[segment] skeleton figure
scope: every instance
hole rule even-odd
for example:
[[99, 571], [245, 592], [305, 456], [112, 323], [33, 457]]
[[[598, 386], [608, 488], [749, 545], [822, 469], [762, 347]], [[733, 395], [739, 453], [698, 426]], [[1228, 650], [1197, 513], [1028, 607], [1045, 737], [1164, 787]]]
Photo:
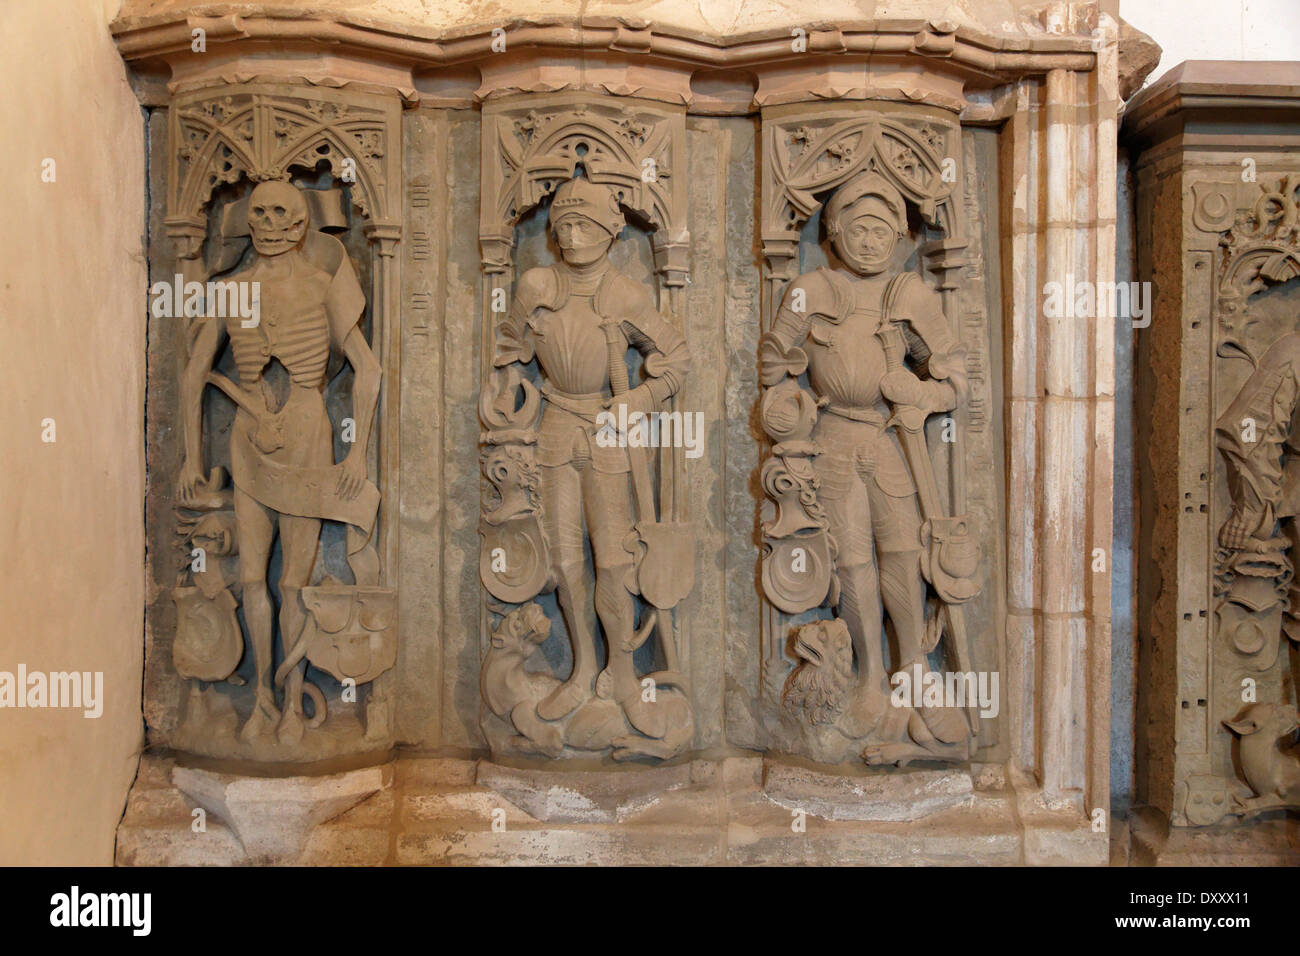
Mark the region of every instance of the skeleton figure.
[[[203, 491], [202, 398], [206, 383], [220, 386], [238, 405], [229, 441], [244, 612], [256, 669], [256, 703], [240, 737], [250, 741], [274, 731], [280, 743], [295, 744], [304, 734], [302, 699], [306, 661], [292, 651], [306, 619], [299, 592], [310, 583], [324, 517], [349, 524], [349, 554], [359, 530], [372, 527], [379, 493], [367, 476], [365, 452], [378, 397], [381, 370], [358, 324], [366, 302], [350, 261], [337, 239], [309, 230], [308, 207], [299, 189], [285, 182], [264, 182], [254, 189], [249, 200], [248, 222], [256, 255], [251, 265], [231, 278], [260, 284], [259, 321], [246, 323], [239, 317], [200, 317], [181, 384], [185, 457], [177, 489], [182, 503], [190, 503]], [[356, 438], [342, 464], [334, 463], [332, 428], [323, 397], [331, 349], [342, 351], [354, 370], [353, 404]], [[273, 635], [272, 602], [267, 581], [268, 565], [277, 532], [282, 545], [279, 622], [288, 679], [282, 713], [277, 707], [272, 686]], [[213, 364], [229, 338], [238, 375], [237, 384], [213, 371]], [[274, 358], [287, 371], [288, 387], [277, 390], [265, 373]]]
[[[908, 234], [902, 195], [878, 174], [866, 172], [843, 184], [825, 208], [826, 227], [845, 270], [820, 269], [800, 276], [790, 285], [764, 344], [763, 384], [789, 392], [804, 369], [822, 412], [812, 432], [817, 498], [835, 545], [838, 599], [833, 612], [847, 627], [856, 668], [846, 687], [841, 729], [855, 739], [883, 728], [874, 738], [890, 741], [863, 754], [868, 762], [894, 763], [917, 757], [965, 757], [967, 752], [965, 719], [957, 709], [906, 711], [906, 734], [884, 731], [883, 724], [900, 722], [900, 714], [887, 714], [889, 673], [927, 665], [926, 654], [936, 636], [927, 633], [927, 577], [930, 573], [916, 484], [894, 423], [905, 415], [920, 423], [928, 414], [955, 409], [966, 397], [965, 356], [943, 313], [939, 296], [914, 274], [889, 269], [898, 241]], [[888, 615], [898, 652], [887, 670], [881, 653], [883, 616]], [[819, 659], [804, 662], [790, 680], [807, 684]], [[783, 423], [764, 421], [771, 433]]]
[[[686, 344], [678, 331], [658, 312], [646, 288], [611, 265], [608, 251], [625, 223], [613, 189], [578, 178], [559, 187], [549, 211], [549, 222], [563, 259], [554, 266], [531, 269], [520, 278], [510, 312], [498, 328], [493, 364], [499, 369], [537, 359], [543, 378], [541, 393], [547, 399], [536, 438], [540, 508], [551, 570], [572, 646], [574, 666], [569, 677], [537, 704], [536, 714], [545, 721], [560, 721], [592, 700], [596, 691], [618, 703], [631, 727], [651, 738], [665, 738], [669, 709], [642, 699], [642, 688], [634, 667], [635, 631], [633, 516], [628, 449], [597, 437], [599, 413], [625, 403], [629, 412], [652, 412], [680, 390], [689, 367]], [[645, 355], [646, 380], [623, 394], [615, 394], [613, 379], [626, 380], [625, 354], [630, 345]], [[594, 618], [598, 618], [608, 649], [606, 670], [597, 683], [597, 633]], [[588, 539], [595, 564], [593, 589], [584, 550]]]

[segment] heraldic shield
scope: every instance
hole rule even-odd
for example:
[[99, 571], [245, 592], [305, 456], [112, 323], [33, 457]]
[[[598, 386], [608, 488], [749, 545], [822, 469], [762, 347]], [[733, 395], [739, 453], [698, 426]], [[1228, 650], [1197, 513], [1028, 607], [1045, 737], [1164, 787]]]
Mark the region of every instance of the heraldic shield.
[[323, 585], [302, 589], [302, 600], [308, 614], [302, 639], [306, 644], [306, 657], [313, 665], [340, 681], [349, 679], [358, 685], [374, 680], [396, 663], [397, 640], [396, 629], [397, 592], [393, 589], [378, 587]]
[[198, 586], [173, 588], [172, 596], [177, 608], [177, 628], [172, 650], [174, 667], [181, 676], [209, 682], [225, 680], [234, 672], [243, 654], [243, 640], [236, 612], [237, 602], [229, 590], [222, 589], [209, 599]]

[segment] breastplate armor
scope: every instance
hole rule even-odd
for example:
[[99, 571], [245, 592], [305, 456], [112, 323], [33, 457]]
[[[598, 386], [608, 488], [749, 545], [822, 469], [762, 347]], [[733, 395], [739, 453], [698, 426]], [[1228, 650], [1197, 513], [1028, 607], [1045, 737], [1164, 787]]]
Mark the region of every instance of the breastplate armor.
[[593, 309], [593, 295], [570, 294], [566, 303], [554, 312], [540, 312], [528, 321], [533, 331], [537, 355], [542, 371], [553, 386], [563, 392], [576, 395], [607, 394], [609, 386], [609, 356], [600, 316]]
[[881, 324], [880, 296], [873, 288], [855, 288], [853, 311], [842, 321], [835, 324], [820, 314], [813, 314], [806, 350], [808, 355], [810, 382], [818, 395], [828, 399], [834, 404], [856, 408], [873, 408], [882, 401], [879, 383], [887, 369], [883, 347], [876, 333]]

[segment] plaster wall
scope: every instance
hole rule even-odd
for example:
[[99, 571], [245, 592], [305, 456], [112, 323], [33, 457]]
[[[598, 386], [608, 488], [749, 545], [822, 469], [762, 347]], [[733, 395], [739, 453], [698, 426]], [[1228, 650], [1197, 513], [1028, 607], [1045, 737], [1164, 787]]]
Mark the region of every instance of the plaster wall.
[[1148, 34], [1163, 50], [1159, 66], [1147, 79], [1148, 86], [1183, 61], [1197, 59], [1258, 61], [1294, 59], [1300, 43], [1300, 6], [1293, 0], [1120, 0], [1120, 15], [1134, 27]]
[[[115, 828], [136, 770], [142, 735], [143, 498], [144, 324], [144, 139], [140, 109], [107, 29], [119, 0], [70, 3], [8, 0], [0, 8], [0, 174], [7, 187], [0, 257], [0, 354], [4, 356], [4, 401], [0, 403], [0, 541], [0, 672], [102, 672], [102, 716], [87, 719], [81, 709], [0, 709], [0, 864], [110, 864], [113, 858]], [[54, 181], [42, 181], [43, 160], [54, 159]], [[53, 442], [42, 441], [44, 419], [53, 419]]]

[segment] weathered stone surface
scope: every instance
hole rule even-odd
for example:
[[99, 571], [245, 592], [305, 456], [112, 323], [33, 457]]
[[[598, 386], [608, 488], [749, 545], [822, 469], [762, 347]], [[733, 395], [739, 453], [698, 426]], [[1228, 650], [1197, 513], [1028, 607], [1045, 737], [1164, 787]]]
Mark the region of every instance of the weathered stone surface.
[[932, 770], [912, 769], [883, 774], [832, 774], [787, 764], [764, 761], [763, 791], [770, 799], [790, 809], [800, 809], [826, 820], [915, 821], [945, 810], [974, 806], [973, 786], [970, 774], [959, 770]]
[[495, 791], [539, 821], [566, 823], [618, 823], [659, 801], [663, 795], [689, 785], [691, 781], [691, 764], [681, 764], [637, 771], [567, 771], [519, 770], [480, 760], [476, 775], [476, 784]]
[[365, 800], [392, 782], [392, 768], [385, 766], [312, 777], [245, 777], [177, 765], [171, 773], [176, 789], [230, 826], [249, 863], [292, 863], [297, 861], [317, 827]]
[[1138, 274], [1158, 293], [1151, 328], [1137, 333], [1137, 405], [1152, 412], [1139, 418], [1136, 441], [1143, 538], [1139, 544], [1136, 802], [1144, 807], [1134, 822], [1135, 861], [1286, 860], [1294, 847], [1277, 814], [1300, 807], [1300, 758], [1290, 749], [1299, 718], [1294, 684], [1296, 527], [1291, 498], [1296, 457], [1289, 436], [1296, 422], [1295, 317], [1300, 287], [1294, 267], [1300, 247], [1290, 223], [1300, 210], [1300, 125], [1295, 122], [1300, 65], [1276, 63], [1254, 65], [1193, 61], [1182, 64], [1135, 97], [1125, 111], [1124, 130], [1137, 175]]
[[[207, 376], [238, 372], [181, 324], [151, 326], [148, 525], [151, 593], [145, 702], [151, 743], [264, 765], [401, 751], [392, 791], [265, 851], [315, 862], [1099, 862], [1092, 813], [1108, 799], [1106, 749], [1110, 571], [1088, 563], [1110, 548], [1114, 374], [1111, 318], [1048, 314], [1040, 298], [1045, 281], [1110, 277], [1114, 248], [1113, 116], [1119, 104], [1119, 25], [1100, 5], [985, 2], [823, 10], [816, 24], [790, 5], [660, 4], [637, 20], [625, 6], [519, 12], [453, 5], [413, 18], [410, 4], [320, 0], [291, 12], [243, 3], [194, 57], [182, 1], [127, 3], [114, 33], [153, 115], [155, 269], [196, 278], [260, 268], [275, 250], [230, 246], [248, 194], [294, 196], [269, 210], [299, 243], [298, 194], [317, 212], [337, 188], [343, 219], [321, 218], [356, 267], [365, 305], [350, 314], [383, 373], [364, 476], [379, 490], [375, 581], [397, 603], [396, 623], [357, 613], [359, 594], [308, 594], [313, 672], [267, 675], [277, 636], [264, 615], [263, 582], [281, 619], [280, 654], [294, 655], [301, 591], [357, 573], [345, 528], [326, 522], [314, 571], [303, 540], [262, 552], [257, 522], [235, 520], [258, 559], [215, 583], [247, 647], [233, 674], [209, 674], [168, 595], [188, 551], [176, 542], [169, 489], [195, 490], [195, 459], [226, 465], [235, 407], [210, 389], [199, 432], [175, 417]], [[700, 458], [655, 449], [646, 467], [595, 442], [595, 415], [622, 394], [705, 419]], [[168, 789], [144, 784], [124, 826], [123, 860], [204, 857]], [[1001, 679], [983, 716], [919, 701], [891, 707], [888, 678], [920, 663]], [[763, 553], [802, 513], [824, 534], [816, 588], [774, 587]], [[324, 376], [327, 420], [369, 415], [367, 363], [356, 348]], [[768, 351], [795, 287], [827, 267], [843, 280], [809, 326]], [[786, 430], [765, 397], [808, 386], [817, 434]], [[328, 697], [331, 724], [295, 742], [299, 679]], [[896, 242], [869, 264], [846, 241], [850, 226], [879, 221]], [[213, 824], [212, 858], [233, 859], [232, 830], [256, 843], [235, 804], [232, 826]], [[237, 734], [285, 718], [290, 731], [254, 746]], [[798, 769], [789, 753], [858, 771], [844, 778]], [[851, 489], [867, 505], [823, 521], [819, 511]], [[291, 32], [297, 44], [330, 43], [330, 56], [310, 58], [276, 47]], [[322, 682], [345, 661], [366, 688]], [[940, 757], [951, 769], [867, 770]], [[791, 806], [815, 808], [808, 830], [792, 830]], [[796, 490], [767, 467], [778, 460], [807, 484]], [[363, 665], [363, 646], [380, 649], [384, 668]]]
[[1121, 18], [1119, 25], [1118, 48], [1118, 73], [1120, 98], [1126, 100], [1141, 88], [1146, 79], [1159, 63], [1162, 53], [1160, 46], [1150, 37]]
[[1192, 867], [1257, 866], [1295, 867], [1300, 864], [1300, 830], [1294, 817], [1281, 816], [1255, 821], [1250, 826], [1239, 826], [1229, 823], [1199, 828], [1171, 827], [1154, 808], [1147, 807], [1136, 813], [1131, 822], [1131, 856], [1133, 865]]
[[[915, 820], [832, 819], [809, 811], [801, 818], [762, 787], [762, 758], [703, 760], [647, 771], [665, 777], [655, 789], [636, 782], [645, 773], [575, 771], [531, 773], [472, 760], [405, 758], [390, 764], [392, 784], [315, 828], [299, 854], [286, 859], [305, 865], [835, 865], [987, 865], [1104, 863], [1107, 837], [1080, 825], [1078, 810], [1068, 807], [1047, 808], [1028, 781], [1009, 787], [1006, 775], [982, 768], [979, 785], [957, 804]], [[122, 865], [240, 865], [252, 862], [232, 828], [212, 813], [203, 832], [193, 831], [192, 802], [169, 780], [171, 761], [145, 756], [141, 783], [134, 789], [119, 833], [117, 862]], [[533, 802], [545, 820], [513, 801]], [[568, 792], [548, 803], [552, 784]]]

